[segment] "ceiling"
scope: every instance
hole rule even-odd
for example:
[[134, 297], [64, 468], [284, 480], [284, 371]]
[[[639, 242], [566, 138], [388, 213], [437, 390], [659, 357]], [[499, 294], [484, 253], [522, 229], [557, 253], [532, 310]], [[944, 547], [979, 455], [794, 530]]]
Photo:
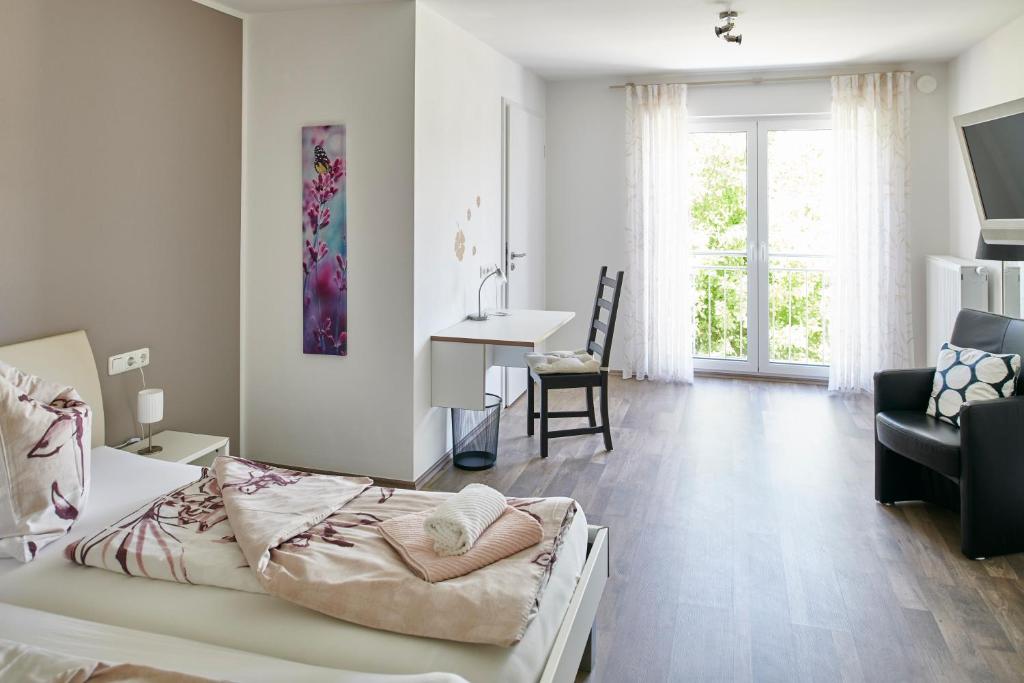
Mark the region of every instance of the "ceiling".
[[[467, 0], [424, 0], [427, 5], [506, 55], [549, 79], [610, 75], [631, 75], [718, 70], [752, 70], [852, 64], [871, 64], [947, 60], [996, 30], [999, 26], [1024, 13], [1024, 0]], [[217, 4], [244, 13], [285, 10], [345, 3], [351, 0], [217, 0]], [[727, 44], [712, 33], [720, 10], [738, 10], [737, 31], [743, 34], [743, 45]]]

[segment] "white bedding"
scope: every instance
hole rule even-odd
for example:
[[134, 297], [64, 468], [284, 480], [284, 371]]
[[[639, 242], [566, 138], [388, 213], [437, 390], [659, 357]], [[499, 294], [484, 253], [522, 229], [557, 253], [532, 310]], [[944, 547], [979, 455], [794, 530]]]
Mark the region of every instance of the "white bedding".
[[429, 674], [410, 676], [377, 675], [318, 667], [192, 641], [96, 623], [0, 603], [0, 639], [14, 641], [63, 655], [111, 664], [129, 663], [208, 678], [229, 680], [235, 683], [270, 681], [288, 681], [292, 683], [461, 683], [465, 679], [449, 674]]
[[[0, 560], [0, 601], [101, 623], [169, 635], [326, 667], [383, 673], [453, 672], [471, 681], [533, 681], [540, 676], [586, 557], [587, 528], [584, 514], [578, 513], [567, 533], [539, 612], [520, 644], [510, 648], [455, 643], [382, 632], [342, 622], [265, 595], [257, 595], [213, 587], [184, 585], [127, 576], [71, 564], [62, 555], [66, 541], [56, 542], [42, 550], [35, 561], [24, 566], [13, 560]], [[198, 467], [163, 462], [104, 447], [93, 450], [93, 478], [88, 507], [66, 542], [101, 529], [160, 494], [197, 478]]]

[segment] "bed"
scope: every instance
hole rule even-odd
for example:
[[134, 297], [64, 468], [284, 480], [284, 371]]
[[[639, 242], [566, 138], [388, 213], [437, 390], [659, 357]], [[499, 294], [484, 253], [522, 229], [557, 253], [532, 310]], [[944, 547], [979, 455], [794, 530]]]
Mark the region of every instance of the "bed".
[[[458, 643], [379, 631], [332, 619], [273, 597], [206, 586], [194, 586], [130, 577], [71, 564], [62, 555], [68, 541], [102, 529], [156, 496], [198, 478], [199, 467], [149, 459], [102, 445], [102, 429], [94, 428], [92, 487], [85, 513], [65, 540], [44, 548], [34, 562], [23, 565], [13, 560], [0, 560], [0, 603], [162, 636], [180, 638], [322, 667], [387, 674], [419, 674], [437, 671], [451, 672], [471, 681], [572, 681], [580, 664], [589, 665], [592, 624], [608, 574], [607, 529], [587, 525], [584, 514], [577, 513], [567, 533], [537, 615], [521, 642], [512, 648]], [[30, 372], [76, 386], [88, 404], [103, 406], [95, 366], [84, 331], [0, 349], [0, 358]]]
[[64, 655], [104, 662], [124, 662], [211, 679], [248, 683], [283, 681], [294, 683], [465, 683], [465, 679], [451, 674], [437, 673], [409, 676], [368, 674], [314, 666], [172, 637], [97, 623], [0, 603], [0, 639], [18, 642]]

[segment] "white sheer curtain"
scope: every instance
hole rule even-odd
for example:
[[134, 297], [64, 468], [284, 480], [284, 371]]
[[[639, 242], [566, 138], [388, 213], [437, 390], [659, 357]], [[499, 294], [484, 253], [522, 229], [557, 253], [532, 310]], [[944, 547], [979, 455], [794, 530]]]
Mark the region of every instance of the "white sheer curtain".
[[909, 147], [910, 73], [902, 72], [833, 77], [834, 212], [836, 232], [836, 266], [834, 272], [829, 389], [841, 391], [873, 391], [873, 372], [883, 369], [909, 367], [914, 363], [911, 300], [911, 269], [906, 202], [909, 188]]
[[627, 213], [626, 242], [628, 258], [619, 329], [623, 340], [625, 362], [622, 376], [668, 381], [693, 382], [691, 299], [689, 264], [689, 222], [686, 155], [687, 143], [686, 85], [630, 85], [626, 91], [626, 111]]

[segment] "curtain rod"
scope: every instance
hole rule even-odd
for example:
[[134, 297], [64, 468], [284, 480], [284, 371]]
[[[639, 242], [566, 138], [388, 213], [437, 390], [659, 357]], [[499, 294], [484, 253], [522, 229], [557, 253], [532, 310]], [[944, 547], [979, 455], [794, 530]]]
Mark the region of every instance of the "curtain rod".
[[[727, 79], [689, 82], [681, 81], [675, 81], [639, 84], [632, 82], [608, 86], [612, 89], [624, 89], [629, 86], [636, 85], [687, 85], [688, 87], [730, 85], [742, 85], [746, 84], [755, 85], [771, 82], [797, 82], [802, 81], [825, 80], [835, 76], [844, 76], [865, 75], [867, 74], [859, 73], [842, 73], [780, 77], [755, 77], [736, 79]], [[912, 70], [901, 70], [894, 73], [905, 73], [914, 74]]]

